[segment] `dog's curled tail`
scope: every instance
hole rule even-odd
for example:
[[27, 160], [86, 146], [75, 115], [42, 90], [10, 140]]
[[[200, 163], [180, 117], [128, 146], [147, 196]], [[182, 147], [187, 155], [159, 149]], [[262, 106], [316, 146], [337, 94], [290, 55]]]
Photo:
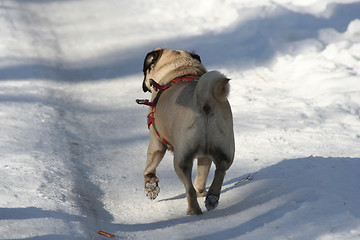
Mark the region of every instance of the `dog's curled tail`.
[[197, 103], [202, 109], [206, 114], [209, 114], [211, 110], [213, 105], [215, 104], [214, 101], [219, 101], [221, 102], [226, 101], [229, 93], [229, 83], [228, 85], [229, 80], [226, 76], [221, 73], [217, 71], [211, 71], [202, 75], [199, 80], [196, 87], [195, 92], [195, 96]]

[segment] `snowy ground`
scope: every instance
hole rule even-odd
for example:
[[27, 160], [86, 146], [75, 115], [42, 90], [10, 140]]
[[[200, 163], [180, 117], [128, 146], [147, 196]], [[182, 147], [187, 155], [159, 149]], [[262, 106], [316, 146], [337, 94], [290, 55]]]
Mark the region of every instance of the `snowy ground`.
[[[360, 239], [360, 49], [360, 1], [345, 0], [201, 1], [184, 0], [178, 3], [166, 1], [132, 1], [130, 6], [126, 1], [1, 0], [0, 8], [0, 239], [108, 239], [96, 233], [101, 230], [115, 234], [120, 239], [313, 239], [323, 240], [344, 239]], [[183, 186], [173, 171], [171, 154], [167, 155], [158, 169], [161, 191], [157, 200], [151, 202], [144, 195], [142, 174], [145, 163], [148, 135], [145, 119], [147, 108], [135, 104], [135, 99], [149, 97], [141, 90], [143, 58], [147, 52], [158, 46], [179, 49], [196, 50], [209, 70], [218, 69], [232, 79], [230, 100], [233, 110], [236, 140], [236, 158], [225, 179], [219, 207], [200, 216], [186, 216], [186, 203]], [[254, 180], [241, 184], [233, 185], [250, 173]]]

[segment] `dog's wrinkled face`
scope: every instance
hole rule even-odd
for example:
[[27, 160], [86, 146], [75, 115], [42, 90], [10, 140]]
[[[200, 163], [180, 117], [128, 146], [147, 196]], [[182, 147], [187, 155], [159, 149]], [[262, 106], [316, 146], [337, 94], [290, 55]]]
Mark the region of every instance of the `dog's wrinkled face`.
[[152, 88], [150, 87], [149, 80], [151, 78], [161, 84], [167, 84], [165, 83], [173, 78], [178, 77], [185, 75], [191, 74], [200, 76], [207, 71], [201, 63], [201, 59], [198, 55], [194, 53], [190, 53], [185, 50], [177, 50], [165, 49], [157, 48], [147, 54], [144, 60], [143, 70], [144, 74], [143, 89], [144, 92], [152, 92]]

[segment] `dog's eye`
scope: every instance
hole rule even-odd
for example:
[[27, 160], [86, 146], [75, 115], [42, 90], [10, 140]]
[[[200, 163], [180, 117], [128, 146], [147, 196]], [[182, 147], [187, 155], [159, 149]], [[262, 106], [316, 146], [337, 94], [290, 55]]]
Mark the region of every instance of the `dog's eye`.
[[200, 56], [194, 53], [190, 53], [190, 54], [193, 58], [199, 60], [197, 61], [201, 62], [201, 60]]

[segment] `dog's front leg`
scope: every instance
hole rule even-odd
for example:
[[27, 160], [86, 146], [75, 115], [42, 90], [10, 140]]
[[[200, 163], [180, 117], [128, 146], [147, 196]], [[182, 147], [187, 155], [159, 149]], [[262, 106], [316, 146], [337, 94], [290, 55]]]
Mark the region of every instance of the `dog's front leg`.
[[207, 193], [205, 188], [207, 179], [211, 165], [212, 161], [211, 160], [209, 157], [205, 156], [206, 157], [199, 157], [198, 159], [197, 174], [194, 182], [194, 186], [196, 190], [198, 198], [199, 197], [205, 197]]
[[150, 133], [150, 143], [148, 147], [147, 156], [147, 161], [146, 166], [144, 172], [144, 186], [146, 195], [150, 200], [154, 200], [158, 195], [160, 191], [159, 185], [158, 184], [159, 180], [156, 175], [156, 169], [159, 164], [161, 161], [166, 151], [166, 148], [157, 136], [152, 127], [151, 126]]

